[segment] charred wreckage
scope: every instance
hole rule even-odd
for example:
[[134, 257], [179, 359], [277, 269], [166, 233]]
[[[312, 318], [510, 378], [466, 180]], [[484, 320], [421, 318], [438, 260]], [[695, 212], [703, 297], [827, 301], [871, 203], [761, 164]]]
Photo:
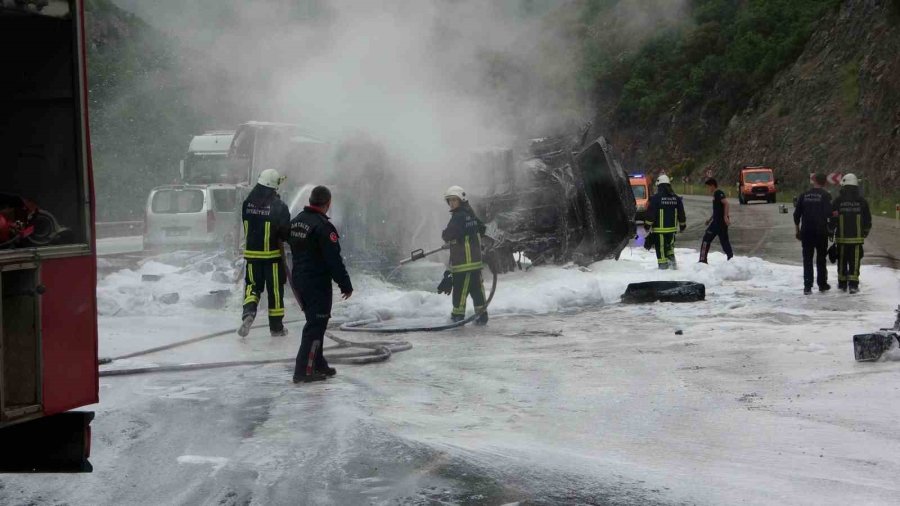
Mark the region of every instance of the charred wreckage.
[[609, 258], [617, 258], [634, 235], [635, 202], [626, 171], [615, 157], [612, 147], [603, 136], [586, 142], [589, 125], [578, 135], [533, 139], [518, 159], [510, 149], [483, 150], [475, 154], [473, 164], [478, 181], [474, 181], [475, 210], [487, 226], [487, 260], [501, 273], [513, 270], [517, 264], [516, 255], [525, 254], [534, 265], [572, 262], [582, 265]]

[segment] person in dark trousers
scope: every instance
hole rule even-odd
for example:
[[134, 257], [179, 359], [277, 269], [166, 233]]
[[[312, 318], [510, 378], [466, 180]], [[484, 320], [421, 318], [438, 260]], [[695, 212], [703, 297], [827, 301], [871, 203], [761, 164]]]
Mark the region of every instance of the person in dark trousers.
[[835, 239], [838, 255], [838, 274], [839, 288], [852, 294], [858, 293], [859, 289], [860, 264], [863, 257], [863, 244], [872, 227], [872, 218], [869, 206], [866, 200], [861, 196], [858, 185], [858, 178], [853, 174], [847, 174], [842, 177], [840, 195], [832, 202], [832, 210], [831, 223], [835, 233]]
[[823, 188], [827, 181], [825, 174], [817, 172], [813, 177], [813, 187], [800, 195], [797, 199], [793, 216], [796, 230], [795, 234], [797, 239], [801, 242], [802, 248], [804, 287], [804, 294], [808, 295], [812, 293], [813, 279], [813, 257], [815, 254], [816, 276], [816, 281], [819, 291], [823, 292], [829, 290], [827, 267], [827, 252], [829, 232], [829, 223], [832, 212], [832, 199], [830, 194]]
[[325, 332], [331, 315], [332, 303], [332, 280], [337, 284], [344, 300], [351, 298], [353, 289], [349, 275], [342, 259], [338, 233], [326, 214], [331, 206], [331, 191], [325, 186], [316, 186], [311, 193], [308, 205], [290, 223], [290, 244], [293, 260], [292, 282], [299, 295], [300, 303], [306, 318], [300, 347], [296, 359], [293, 379], [294, 383], [319, 381], [336, 374], [336, 370], [328, 365], [322, 350]]
[[706, 221], [707, 227], [702, 240], [699, 262], [707, 263], [708, 254], [712, 241], [718, 236], [723, 250], [729, 261], [733, 256], [733, 251], [730, 242], [728, 232], [728, 228], [730, 224], [730, 212], [729, 203], [724, 192], [718, 188], [717, 182], [713, 177], [706, 180], [705, 185], [713, 197], [713, 216]]
[[476, 216], [467, 199], [465, 191], [460, 186], [452, 186], [445, 193], [444, 197], [450, 209], [451, 219], [442, 234], [442, 240], [450, 245], [450, 270], [452, 277], [452, 295], [453, 307], [451, 313], [451, 321], [459, 321], [465, 318], [467, 298], [471, 295], [476, 313], [481, 313], [474, 323], [484, 326], [488, 321], [488, 315], [485, 306], [486, 297], [483, 285], [482, 272], [483, 264], [482, 259], [481, 236], [485, 231], [485, 226]]
[[686, 217], [682, 198], [674, 193], [668, 175], [660, 175], [656, 180], [657, 191], [649, 200], [644, 227], [649, 232], [648, 237], [653, 243], [656, 249], [658, 268], [662, 269], [677, 268], [677, 264], [674, 249], [676, 233], [676, 221], [678, 231], [684, 231], [686, 227]]
[[286, 278], [282, 262], [282, 243], [289, 238], [290, 214], [289, 209], [280, 199], [277, 190], [283, 179], [274, 169], [268, 169], [261, 172], [257, 183], [243, 203], [242, 216], [245, 241], [244, 258], [246, 262], [245, 285], [241, 327], [237, 331], [242, 338], [247, 336], [256, 316], [258, 303], [263, 289], [267, 291], [269, 327], [272, 336], [287, 336], [287, 330], [283, 325], [283, 319], [285, 314], [283, 290]]

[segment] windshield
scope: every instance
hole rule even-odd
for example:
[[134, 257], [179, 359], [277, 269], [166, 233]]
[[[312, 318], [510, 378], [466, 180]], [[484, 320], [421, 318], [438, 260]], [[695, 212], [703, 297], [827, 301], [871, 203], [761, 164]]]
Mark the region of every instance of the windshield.
[[769, 172], [750, 172], [745, 174], [744, 178], [746, 183], [765, 183], [770, 182], [772, 178], [772, 174]]
[[246, 163], [230, 159], [222, 155], [189, 155], [185, 162], [185, 171], [184, 178], [185, 182], [195, 184], [226, 183], [237, 183], [245, 179]]
[[234, 212], [236, 209], [236, 189], [213, 189], [211, 192], [215, 208], [217, 211], [226, 212]]
[[200, 212], [203, 208], [204, 200], [204, 195], [202, 191], [198, 190], [160, 190], [154, 194], [151, 205], [152, 213], [163, 214], [192, 213]]
[[647, 198], [646, 186], [642, 185], [632, 185], [632, 189], [634, 194], [635, 199], [643, 199]]

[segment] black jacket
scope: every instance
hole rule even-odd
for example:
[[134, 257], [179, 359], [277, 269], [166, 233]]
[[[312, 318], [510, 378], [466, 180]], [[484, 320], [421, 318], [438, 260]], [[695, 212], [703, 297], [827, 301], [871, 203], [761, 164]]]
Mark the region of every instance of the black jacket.
[[799, 196], [796, 203], [793, 217], [795, 224], [800, 226], [802, 234], [807, 237], [818, 236], [824, 236], [828, 234], [828, 223], [832, 213], [832, 199], [830, 194], [825, 190], [821, 188], [811, 188]]
[[860, 195], [857, 187], [853, 186], [841, 188], [841, 194], [832, 202], [832, 226], [836, 232], [835, 242], [839, 244], [862, 244], [870, 232], [872, 224], [871, 213], [867, 201]]
[[248, 260], [275, 260], [281, 258], [281, 243], [289, 238], [290, 214], [288, 207], [283, 203], [275, 190], [257, 184], [244, 202], [242, 208], [242, 216], [245, 240], [244, 258]]
[[657, 193], [650, 198], [647, 210], [645, 222], [645, 228], [648, 224], [652, 228], [653, 232], [660, 233], [671, 233], [676, 232], [677, 228], [676, 224], [683, 226], [686, 224], [686, 216], [683, 204], [682, 198], [673, 193], [665, 184], [659, 186]]
[[353, 291], [351, 281], [342, 258], [338, 235], [336, 229], [327, 216], [318, 208], [307, 206], [290, 223], [290, 243], [293, 260], [293, 269], [292, 276], [295, 283], [301, 287], [306, 286], [329, 286], [332, 280], [337, 283], [341, 292], [345, 294]]
[[485, 233], [486, 227], [475, 215], [469, 203], [464, 203], [459, 207], [450, 211], [451, 219], [442, 234], [443, 241], [450, 244], [450, 272], [468, 272], [482, 269], [481, 234]]

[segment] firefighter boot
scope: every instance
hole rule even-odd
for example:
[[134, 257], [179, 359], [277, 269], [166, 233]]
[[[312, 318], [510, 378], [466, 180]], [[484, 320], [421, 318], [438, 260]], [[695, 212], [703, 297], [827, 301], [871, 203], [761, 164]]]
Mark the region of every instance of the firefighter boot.
[[240, 337], [243, 338], [247, 336], [253, 323], [256, 315], [252, 313], [244, 314], [242, 323], [237, 332]]
[[282, 329], [275, 330], [271, 330], [270, 328], [270, 335], [273, 337], [283, 337], [288, 335], [289, 333], [288, 329], [285, 327], [280, 328]]
[[454, 323], [464, 320], [466, 318], [462, 315], [451, 315], [450, 321]]
[[487, 324], [488, 322], [488, 314], [486, 310], [485, 311], [481, 313], [475, 321], [475, 325], [479, 326], [483, 326]]
[[313, 374], [307, 375], [293, 376], [293, 383], [306, 383], [319, 381], [323, 381], [328, 378], [326, 375], [320, 372], [314, 372]]
[[327, 377], [331, 377], [335, 375], [336, 375], [336, 369], [332, 367], [328, 366], [325, 367], [317, 370], [316, 372], [324, 375]]
[[675, 256], [669, 256], [668, 259], [668, 264], [670, 269], [677, 270], [677, 261]]

